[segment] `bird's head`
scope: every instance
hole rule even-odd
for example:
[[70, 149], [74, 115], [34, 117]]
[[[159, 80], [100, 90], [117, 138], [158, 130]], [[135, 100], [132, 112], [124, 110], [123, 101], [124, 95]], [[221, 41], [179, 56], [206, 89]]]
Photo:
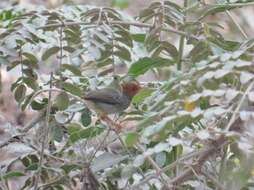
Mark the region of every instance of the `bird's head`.
[[121, 86], [122, 86], [123, 92], [124, 93], [128, 95], [128, 96], [132, 98], [133, 97], [138, 93], [141, 88], [140, 84], [136, 81], [131, 81], [127, 82], [123, 82]]

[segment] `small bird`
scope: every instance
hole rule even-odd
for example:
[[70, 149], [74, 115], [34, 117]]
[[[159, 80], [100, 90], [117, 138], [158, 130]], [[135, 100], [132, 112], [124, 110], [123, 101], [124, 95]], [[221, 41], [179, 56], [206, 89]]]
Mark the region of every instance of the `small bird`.
[[91, 91], [86, 94], [85, 93], [84, 99], [87, 103], [88, 108], [92, 109], [93, 110], [102, 116], [106, 116], [104, 115], [119, 113], [123, 111], [128, 108], [131, 103], [132, 99], [139, 91], [141, 89], [139, 83], [136, 81], [131, 80], [133, 81], [124, 82], [120, 83], [120, 81], [118, 77], [114, 77], [114, 78], [112, 82], [108, 87], [96, 90]]

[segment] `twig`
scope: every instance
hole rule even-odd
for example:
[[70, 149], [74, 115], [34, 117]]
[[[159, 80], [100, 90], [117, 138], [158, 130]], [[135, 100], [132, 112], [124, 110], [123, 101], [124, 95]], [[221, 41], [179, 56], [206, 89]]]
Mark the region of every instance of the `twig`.
[[248, 94], [252, 89], [254, 84], [254, 81], [252, 81], [244, 93], [239, 103], [238, 104], [238, 105], [234, 111], [229, 121], [227, 126], [225, 127], [225, 131], [229, 131], [231, 127], [236, 120], [236, 116], [239, 112], [245, 99]]
[[[132, 154], [126, 146], [123, 140], [119, 134], [115, 131], [114, 131], [118, 138], [118, 139], [123, 147], [125, 149], [129, 156], [133, 157], [133, 155]], [[141, 168], [139, 167], [137, 168], [140, 173], [141, 174], [144, 179], [145, 177], [145, 176]], [[147, 183], [147, 185], [151, 188], [152, 187], [150, 183], [148, 182], [150, 181], [146, 181], [143, 183]]]
[[[248, 39], [248, 36], [240, 25], [235, 19], [233, 16], [233, 14], [228, 10], [226, 10], [226, 13], [237, 27], [245, 39]], [[215, 1], [218, 2], [218, 0]]]
[[219, 189], [220, 190], [226, 190], [222, 184], [214, 177], [208, 173], [203, 171], [201, 171], [201, 175], [202, 174], [213, 182]]
[[[207, 159], [216, 153], [219, 149], [227, 144], [228, 144], [228, 142], [223, 134], [220, 137], [213, 142], [204, 147], [202, 152], [198, 158], [197, 159], [196, 163], [193, 164], [192, 167], [198, 175], [201, 171], [201, 168]], [[188, 168], [178, 176], [169, 181], [169, 184], [178, 184], [189, 179], [193, 174], [193, 173], [192, 169]]]
[[232, 14], [229, 10], [226, 10], [227, 15], [230, 17], [233, 22], [237, 27], [245, 39], [248, 39], [248, 35], [246, 33], [240, 25], [235, 19]]
[[[163, 185], [167, 187], [168, 190], [170, 185], [171, 186], [169, 183], [168, 185], [166, 181], [167, 180], [169, 180], [169, 178], [157, 164], [152, 158], [151, 156], [147, 155], [145, 156], [147, 160], [152, 166], [156, 171], [157, 173], [157, 177], [159, 176], [161, 178]], [[136, 147], [144, 153], [145, 151], [144, 149], [141, 145], [137, 144]], [[167, 178], [165, 181], [164, 177], [165, 176]], [[162, 174], [164, 174], [164, 176], [163, 176]]]
[[[62, 27], [66, 26], [81, 25], [86, 25], [87, 28], [91, 28], [98, 27], [98, 26], [98, 22], [95, 26], [95, 24], [84, 22], [65, 22], [64, 25], [61, 23], [54, 24], [50, 24], [43, 26], [37, 28], [37, 29], [41, 29], [53, 27]], [[109, 21], [108, 23], [112, 25], [122, 25], [133, 26], [145, 28], [151, 28], [155, 27], [151, 24], [135, 22], [117, 21]], [[195, 39], [200, 40], [200, 38], [196, 36], [190, 34], [184, 33], [186, 32], [181, 31], [171, 28], [167, 27], [163, 27], [162, 30], [165, 31], [174, 33], [182, 36], [186, 36], [186, 37]], [[99, 24], [103, 24], [105, 23], [101, 22]]]
[[[179, 45], [179, 51], [178, 51], [179, 53], [177, 59], [177, 70], [181, 70], [182, 68], [182, 59], [184, 50], [184, 46], [185, 36], [181, 36], [180, 38]], [[188, 5], [188, 0], [184, 0], [184, 7], [185, 9]], [[184, 23], [186, 22], [187, 12], [185, 12], [184, 15]]]
[[38, 115], [33, 118], [29, 123], [22, 128], [19, 128], [18, 130], [23, 133], [28, 132], [30, 129], [44, 118], [45, 114], [45, 112], [47, 111], [43, 110], [41, 111], [40, 111]]
[[[50, 90], [49, 89], [48, 102], [46, 113], [46, 121], [45, 130], [42, 139], [41, 148], [39, 157], [38, 172], [36, 176], [35, 177], [35, 181], [34, 190], [37, 190], [38, 188], [39, 179], [41, 172], [43, 162], [44, 152], [46, 144], [46, 143], [48, 136], [50, 126], [49, 125], [50, 118], [51, 106], [52, 91]], [[50, 75], [50, 89], [52, 88], [53, 74], [53, 72], [51, 72]]]
[[85, 101], [81, 98], [68, 92], [61, 89], [56, 88], [53, 88], [49, 89], [45, 89], [37, 91], [31, 98], [28, 105], [30, 105], [33, 100], [39, 95], [44, 92], [51, 92], [55, 91], [56, 92], [61, 92], [59, 93], [63, 92], [67, 93], [67, 94], [75, 99], [76, 99], [81, 102], [85, 104]]
[[89, 163], [91, 163], [94, 158], [95, 158], [96, 154], [101, 148], [105, 142], [110, 133], [111, 129], [109, 128], [107, 131], [107, 132], [103, 139], [98, 146], [90, 158], [88, 162]]

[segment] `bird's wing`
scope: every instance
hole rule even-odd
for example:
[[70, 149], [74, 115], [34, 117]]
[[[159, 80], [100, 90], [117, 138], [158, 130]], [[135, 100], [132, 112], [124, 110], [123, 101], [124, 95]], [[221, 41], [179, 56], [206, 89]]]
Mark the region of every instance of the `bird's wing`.
[[113, 104], [113, 105], [121, 103], [121, 95], [122, 95], [120, 91], [110, 88], [106, 88], [102, 89], [91, 91], [86, 94], [84, 98], [86, 100], [97, 102], [105, 103], [109, 104]]

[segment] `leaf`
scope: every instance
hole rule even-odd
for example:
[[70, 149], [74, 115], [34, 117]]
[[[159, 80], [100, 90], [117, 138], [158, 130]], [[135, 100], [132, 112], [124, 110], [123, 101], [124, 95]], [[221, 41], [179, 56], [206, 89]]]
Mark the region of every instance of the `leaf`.
[[69, 102], [69, 98], [67, 94], [68, 93], [63, 92], [58, 95], [57, 96], [55, 100], [55, 104], [59, 110], [66, 110], [64, 109], [68, 108], [69, 104], [70, 100]]
[[62, 84], [62, 86], [66, 91], [70, 92], [70, 93], [80, 97], [82, 96], [82, 93], [79, 87], [71, 83], [65, 82]]
[[100, 134], [100, 133], [104, 131], [104, 128], [98, 126], [94, 126], [92, 127], [88, 127], [84, 129], [79, 130], [75, 132], [72, 132], [70, 136], [70, 139], [71, 143], [74, 143], [82, 139], [88, 139]]
[[71, 135], [74, 133], [76, 133], [82, 129], [82, 126], [80, 124], [76, 123], [71, 123], [67, 126], [68, 130], [68, 134]]
[[132, 102], [134, 104], [138, 104], [142, 103], [145, 99], [146, 98], [150, 96], [154, 90], [152, 89], [146, 88], [141, 89], [138, 93], [139, 94], [137, 94], [133, 97]]
[[156, 154], [155, 158], [155, 162], [157, 163], [159, 167], [163, 167], [165, 165], [167, 157], [166, 159], [166, 153], [165, 152], [161, 152], [157, 154]]
[[63, 165], [59, 168], [63, 169], [66, 174], [68, 174], [72, 171], [74, 170], [81, 169], [79, 165], [73, 164], [66, 164], [64, 165]]
[[31, 78], [23, 77], [23, 81], [27, 86], [36, 91], [37, 90], [39, 89], [39, 85], [37, 83], [35, 79]]
[[138, 34], [132, 34], [132, 36], [133, 40], [140, 43], [144, 43], [145, 42], [146, 34], [140, 33], [136, 33]]
[[122, 161], [128, 158], [128, 155], [117, 155], [112, 153], [106, 152], [105, 152], [93, 160], [91, 168], [94, 172], [100, 171], [107, 168], [114, 166], [115, 166]]
[[190, 112], [194, 110], [196, 106], [195, 101], [190, 101], [187, 99], [185, 99], [184, 104], [184, 110]]
[[19, 171], [11, 171], [2, 176], [2, 178], [6, 180], [7, 179], [15, 177], [20, 177], [25, 176], [25, 174]]
[[125, 143], [127, 146], [128, 147], [132, 147], [136, 144], [138, 143], [139, 139], [139, 134], [135, 132], [131, 132], [127, 134], [125, 139]]
[[254, 102], [254, 91], [252, 91], [248, 93], [248, 97], [251, 102]]
[[112, 0], [112, 6], [121, 8], [122, 9], [127, 8], [129, 3], [129, 1], [127, 0]]
[[18, 86], [15, 91], [14, 95], [15, 99], [17, 102], [21, 102], [25, 97], [26, 92], [26, 88], [24, 84], [22, 84]]
[[38, 169], [38, 163], [34, 163], [30, 164], [27, 168], [26, 166], [26, 171], [33, 171]]
[[31, 61], [36, 64], [38, 61], [37, 57], [36, 56], [32, 54], [27, 52], [23, 52], [23, 55]]
[[92, 119], [91, 118], [91, 114], [89, 110], [86, 110], [82, 112], [81, 117], [81, 121], [82, 125], [86, 127], [91, 124]]
[[208, 6], [210, 5], [207, 6], [205, 11], [203, 13], [198, 19], [199, 21], [206, 17], [206, 16], [217, 13], [221, 12], [225, 12], [223, 11], [228, 10], [232, 8], [230, 5], [231, 4], [225, 4], [223, 5], [212, 5]]
[[55, 118], [57, 122], [61, 124], [65, 124], [69, 119], [69, 117], [70, 117], [68, 113], [64, 112], [58, 112], [55, 114]]
[[128, 49], [122, 46], [116, 46], [117, 49], [114, 53], [114, 55], [118, 56], [118, 57], [123, 59], [127, 61], [131, 61], [131, 55]]
[[47, 60], [49, 57], [57, 53], [59, 53], [57, 52], [61, 49], [60, 48], [55, 46], [56, 47], [52, 47], [48, 49], [43, 53], [42, 58], [43, 61]]
[[63, 68], [68, 70], [74, 74], [78, 76], [81, 76], [81, 72], [79, 68], [73, 65], [69, 64], [62, 64], [62, 66]]
[[57, 126], [53, 126], [52, 129], [53, 139], [58, 142], [61, 142], [63, 138], [64, 134], [64, 129], [62, 127], [55, 125]]
[[44, 108], [47, 103], [45, 102], [40, 102], [33, 100], [31, 104], [32, 109], [35, 110], [40, 110]]
[[248, 82], [252, 79], [254, 78], [254, 75], [252, 73], [246, 72], [242, 72], [240, 76], [240, 81], [242, 84], [246, 84]]
[[172, 60], [158, 57], [159, 58], [151, 58], [146, 57], [139, 59], [137, 62], [133, 63], [129, 69], [128, 74], [135, 77], [145, 73], [146, 72], [150, 69], [155, 68], [153, 67], [158, 67], [166, 65], [172, 65], [174, 62]]

